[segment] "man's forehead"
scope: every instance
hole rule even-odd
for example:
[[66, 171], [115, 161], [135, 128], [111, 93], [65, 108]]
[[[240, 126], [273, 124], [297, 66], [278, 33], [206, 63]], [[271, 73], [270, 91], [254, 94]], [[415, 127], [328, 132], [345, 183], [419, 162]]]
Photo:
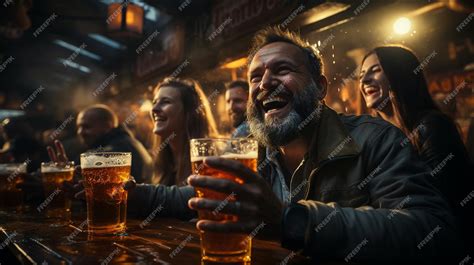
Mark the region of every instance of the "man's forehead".
[[226, 96], [231, 96], [244, 95], [244, 96], [248, 94], [248, 92], [245, 88], [238, 86], [234, 86], [236, 87], [228, 88], [226, 91]]
[[258, 59], [260, 62], [267, 63], [276, 58], [282, 58], [289, 59], [293, 61], [304, 60], [303, 54], [300, 48], [294, 44], [283, 42], [275, 42], [264, 46], [259, 50], [256, 53], [252, 60], [251, 65], [255, 63]]

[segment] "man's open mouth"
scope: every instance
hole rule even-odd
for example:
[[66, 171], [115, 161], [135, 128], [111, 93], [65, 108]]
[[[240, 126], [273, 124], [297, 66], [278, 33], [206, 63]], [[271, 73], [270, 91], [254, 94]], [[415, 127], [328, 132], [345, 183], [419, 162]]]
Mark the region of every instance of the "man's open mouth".
[[262, 107], [266, 114], [267, 113], [268, 113], [280, 110], [281, 109], [288, 105], [289, 101], [288, 99], [281, 97], [271, 97], [273, 98], [269, 98], [262, 101]]

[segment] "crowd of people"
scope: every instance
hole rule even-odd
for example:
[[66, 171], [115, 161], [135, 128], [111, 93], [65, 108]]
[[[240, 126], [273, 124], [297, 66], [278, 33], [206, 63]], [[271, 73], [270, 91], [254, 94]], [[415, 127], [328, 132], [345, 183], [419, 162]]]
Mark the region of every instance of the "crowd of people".
[[[472, 202], [466, 200], [474, 189], [471, 160], [454, 122], [437, 107], [429, 93], [424, 75], [413, 71], [420, 63], [412, 50], [402, 46], [381, 46], [370, 51], [360, 64], [359, 87], [367, 107], [374, 111], [374, 115], [345, 115], [337, 113], [324, 103], [328, 82], [323, 71], [323, 61], [319, 53], [297, 34], [272, 27], [256, 33], [248, 60], [248, 81], [239, 80], [226, 84], [226, 108], [234, 130], [231, 137], [253, 137], [259, 142], [258, 172], [253, 172], [235, 161], [219, 158], [205, 159], [207, 165], [240, 177], [244, 180], [243, 186], [229, 180], [192, 174], [188, 141], [193, 138], [220, 137], [209, 103], [198, 82], [191, 79], [166, 78], [155, 87], [152, 112], [153, 132], [159, 139], [151, 153], [119, 122], [115, 113], [105, 105], [93, 105], [81, 111], [76, 118], [77, 134], [83, 146], [71, 153], [90, 151], [116, 151], [132, 153], [132, 178], [126, 185], [129, 192], [129, 214], [145, 217], [162, 204], [163, 208], [157, 215], [189, 220], [196, 217], [196, 210], [214, 210], [223, 202], [196, 197], [194, 189], [198, 187], [225, 193], [235, 192], [239, 200], [226, 203], [221, 212], [239, 216], [239, 222], [197, 221], [197, 227], [205, 231], [250, 233], [261, 224], [266, 224], [259, 236], [280, 242], [283, 247], [320, 259], [343, 260], [361, 241], [365, 243], [353, 260], [375, 262], [435, 262], [443, 260], [461, 260], [472, 243]], [[60, 161], [75, 160], [78, 164], [78, 157], [67, 157], [74, 144], [56, 141], [45, 149], [27, 137], [27, 129], [5, 123], [2, 127], [5, 143], [1, 155], [2, 161], [25, 161], [27, 156], [35, 161]], [[79, 199], [83, 196], [81, 183], [75, 183], [67, 189]]]

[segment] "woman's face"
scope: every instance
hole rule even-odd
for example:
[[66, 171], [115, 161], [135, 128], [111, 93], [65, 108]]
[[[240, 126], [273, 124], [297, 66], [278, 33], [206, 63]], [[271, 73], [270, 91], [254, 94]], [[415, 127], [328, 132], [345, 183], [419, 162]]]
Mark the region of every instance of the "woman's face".
[[378, 58], [376, 54], [372, 54], [367, 57], [363, 63], [359, 77], [359, 88], [365, 100], [367, 108], [378, 108], [383, 109], [386, 105], [390, 105], [385, 103], [381, 105], [379, 104], [385, 101], [389, 96], [389, 89], [390, 85], [388, 80], [381, 66]]
[[183, 106], [180, 93], [177, 89], [170, 86], [162, 86], [155, 94], [153, 101], [153, 107], [151, 111], [151, 115], [154, 123], [153, 133], [158, 135], [162, 137], [167, 137], [175, 133], [183, 131], [185, 124], [185, 118]]

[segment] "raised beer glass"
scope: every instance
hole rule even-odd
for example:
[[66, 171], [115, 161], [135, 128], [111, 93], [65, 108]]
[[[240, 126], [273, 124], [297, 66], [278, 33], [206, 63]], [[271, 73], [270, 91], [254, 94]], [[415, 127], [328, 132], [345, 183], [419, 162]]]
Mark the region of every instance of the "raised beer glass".
[[85, 153], [81, 154], [81, 167], [86, 196], [88, 225], [88, 232], [97, 235], [116, 235], [123, 234], [126, 228], [127, 192], [124, 188], [124, 183], [130, 179], [131, 161], [131, 153], [127, 152], [97, 152], [93, 153]]
[[[203, 162], [204, 158], [212, 156], [217, 156], [238, 161], [255, 172], [257, 168], [257, 161], [258, 145], [255, 140], [246, 138], [222, 139], [202, 138], [202, 139], [190, 139], [190, 147], [192, 167], [193, 174], [209, 176], [228, 179], [240, 184], [244, 183], [242, 179], [231, 174], [208, 167]], [[202, 263], [211, 262], [226, 262], [249, 263], [251, 259], [251, 238], [249, 234], [241, 233], [220, 233], [200, 231], [201, 243], [201, 257]], [[217, 208], [212, 211], [207, 211], [203, 210], [198, 212], [199, 219], [203, 220], [224, 221], [238, 221], [238, 217], [234, 215], [220, 213], [220, 209]], [[196, 191], [198, 197], [231, 202], [238, 199], [234, 193], [226, 194], [203, 188], [197, 188]]]
[[41, 210], [42, 208], [46, 208], [47, 215], [53, 217], [70, 217], [71, 200], [66, 196], [62, 190], [63, 181], [72, 181], [74, 172], [74, 164], [73, 160], [68, 162], [45, 162], [41, 163], [41, 170], [45, 200], [37, 209]]

